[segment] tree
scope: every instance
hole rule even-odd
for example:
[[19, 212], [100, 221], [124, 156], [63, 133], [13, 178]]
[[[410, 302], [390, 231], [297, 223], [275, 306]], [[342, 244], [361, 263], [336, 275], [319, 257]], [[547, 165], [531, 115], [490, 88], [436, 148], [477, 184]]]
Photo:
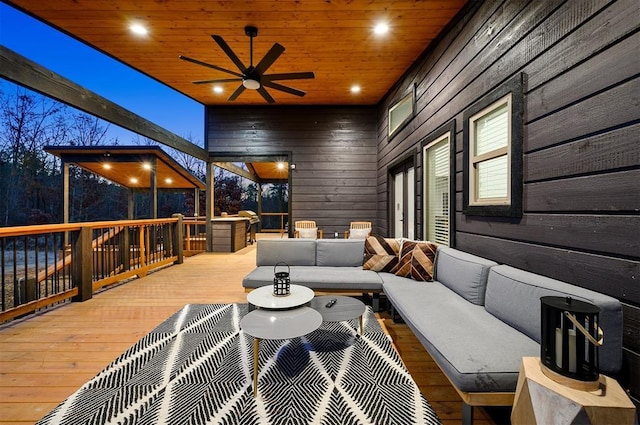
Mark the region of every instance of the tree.
[[236, 214], [241, 208], [242, 196], [243, 190], [240, 177], [229, 173], [219, 167], [215, 176], [214, 207], [215, 215], [220, 215], [222, 211], [231, 214]]

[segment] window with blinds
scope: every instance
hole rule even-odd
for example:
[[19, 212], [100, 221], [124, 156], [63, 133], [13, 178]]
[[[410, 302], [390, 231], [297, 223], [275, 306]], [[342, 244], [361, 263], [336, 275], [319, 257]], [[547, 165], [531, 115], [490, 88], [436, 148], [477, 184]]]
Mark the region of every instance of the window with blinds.
[[448, 133], [424, 147], [423, 156], [424, 160], [425, 202], [425, 207], [424, 205], [426, 230], [425, 234], [427, 240], [440, 244], [449, 245], [449, 144], [449, 135]]
[[510, 184], [510, 137], [511, 95], [509, 94], [480, 112], [469, 119], [470, 133], [470, 145], [471, 155], [469, 155], [470, 177], [470, 205], [504, 205], [509, 204], [511, 191]]

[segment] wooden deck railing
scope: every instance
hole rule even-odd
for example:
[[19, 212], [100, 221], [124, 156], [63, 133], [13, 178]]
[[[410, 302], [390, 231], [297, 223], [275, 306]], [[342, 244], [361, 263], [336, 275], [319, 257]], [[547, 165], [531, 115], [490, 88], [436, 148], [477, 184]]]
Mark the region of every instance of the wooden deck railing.
[[177, 214], [174, 218], [163, 219], [133, 220], [28, 226], [0, 228], [0, 255], [1, 301], [0, 323], [67, 300], [83, 301], [91, 298], [94, 292], [106, 286], [135, 276], [144, 277], [151, 269], [175, 263], [181, 263], [183, 259], [183, 244], [190, 245], [189, 239], [183, 240], [183, 217]]
[[[281, 234], [284, 234], [286, 230], [286, 226], [287, 222], [285, 222], [285, 217], [288, 217], [288, 213], [282, 212], [277, 212], [273, 213], [269, 212], [260, 213], [262, 225], [261, 226], [261, 232], [277, 232]], [[272, 217], [280, 217], [279, 224], [279, 228], [273, 228], [267, 223], [270, 223], [269, 218]], [[267, 218], [265, 221], [265, 216]]]

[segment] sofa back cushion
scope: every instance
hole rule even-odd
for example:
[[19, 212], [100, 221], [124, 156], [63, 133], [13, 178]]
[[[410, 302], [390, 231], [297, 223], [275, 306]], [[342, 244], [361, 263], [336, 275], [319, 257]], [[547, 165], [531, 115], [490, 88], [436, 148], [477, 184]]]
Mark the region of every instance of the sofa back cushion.
[[321, 239], [317, 240], [316, 255], [316, 266], [323, 266], [350, 267], [356, 266], [360, 267], [363, 265], [364, 253], [364, 239]]
[[599, 326], [604, 330], [604, 345], [599, 349], [600, 367], [602, 371], [613, 373], [620, 369], [622, 358], [622, 305], [617, 299], [583, 288], [505, 265], [501, 265], [491, 268], [489, 275], [485, 300], [485, 309], [491, 314], [540, 343], [541, 339], [541, 315], [540, 298], [544, 296], [552, 296], [569, 297], [590, 303], [600, 307], [599, 320]]
[[316, 261], [316, 240], [304, 239], [266, 239], [257, 241], [256, 254], [256, 266], [265, 266], [274, 265], [279, 262], [284, 262], [290, 266], [314, 266]]
[[487, 280], [490, 268], [498, 264], [490, 260], [467, 253], [448, 247], [439, 246], [436, 253], [436, 263], [434, 271], [434, 279], [451, 289], [467, 300], [477, 305], [483, 305], [484, 303]]

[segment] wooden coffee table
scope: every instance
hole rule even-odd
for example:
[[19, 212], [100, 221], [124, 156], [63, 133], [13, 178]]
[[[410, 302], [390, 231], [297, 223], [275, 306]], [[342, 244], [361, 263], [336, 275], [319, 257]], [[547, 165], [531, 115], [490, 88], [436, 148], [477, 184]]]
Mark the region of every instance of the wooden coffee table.
[[[356, 298], [345, 296], [327, 295], [329, 296], [317, 296], [311, 300], [310, 307], [318, 311], [322, 316], [322, 321], [335, 322], [344, 321], [354, 319], [359, 317], [359, 326], [360, 334], [362, 334], [363, 322], [363, 315], [366, 309], [365, 304]], [[334, 299], [336, 300], [331, 307], [327, 307], [327, 304]]]

